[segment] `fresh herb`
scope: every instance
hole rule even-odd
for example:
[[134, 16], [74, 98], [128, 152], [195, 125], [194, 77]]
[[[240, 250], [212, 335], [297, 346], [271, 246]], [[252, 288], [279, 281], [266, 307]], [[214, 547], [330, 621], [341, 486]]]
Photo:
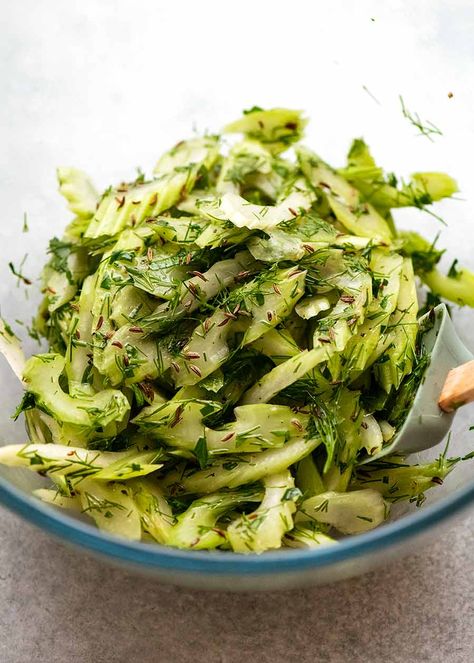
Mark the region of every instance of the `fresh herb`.
[[201, 468], [203, 468], [207, 466], [209, 460], [209, 456], [206, 439], [205, 437], [201, 437], [196, 444], [193, 452], [196, 457]]
[[422, 121], [417, 113], [411, 113], [406, 107], [402, 96], [400, 94], [399, 98], [402, 110], [403, 116], [419, 131], [419, 135], [425, 136], [431, 141], [433, 141], [432, 135], [443, 135], [441, 130], [429, 121]]
[[449, 269], [448, 273], [448, 277], [451, 278], [456, 279], [460, 277], [460, 272], [457, 267], [458, 263], [458, 259], [454, 259], [454, 260]]
[[28, 278], [22, 273], [22, 269], [27, 259], [27, 255], [25, 255], [22, 260], [19, 267], [17, 269], [12, 262], [8, 262], [8, 266], [12, 274], [16, 277], [18, 281], [17, 280], [18, 285], [21, 283], [28, 286], [32, 284], [32, 279]]

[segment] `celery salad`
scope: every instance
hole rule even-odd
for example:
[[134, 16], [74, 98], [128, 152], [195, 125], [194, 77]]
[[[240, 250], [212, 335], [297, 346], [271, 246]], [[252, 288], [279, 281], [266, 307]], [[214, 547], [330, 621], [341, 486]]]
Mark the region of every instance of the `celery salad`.
[[433, 213], [431, 204], [458, 191], [454, 179], [440, 172], [417, 172], [406, 182], [379, 168], [362, 138], [352, 141], [345, 167], [334, 169], [300, 142], [306, 121], [298, 110], [253, 108], [221, 132], [180, 142], [159, 159], [149, 179], [144, 174], [99, 194], [85, 173], [72, 168], [58, 169], [59, 189], [74, 216], [61, 239], [52, 238], [43, 277], [44, 298], [35, 321], [36, 333], [46, 339], [47, 351], [24, 362], [11, 327], [3, 323], [1, 347], [26, 388], [16, 414], [25, 413], [29, 442], [0, 448], [0, 463], [40, 473], [46, 479], [35, 495], [45, 502], [89, 516], [101, 530], [126, 538], [191, 549], [212, 549], [259, 553], [273, 548], [336, 545], [341, 535], [354, 535], [375, 528], [386, 520], [393, 502], [407, 500], [422, 504], [426, 490], [440, 483], [459, 459], [443, 455], [427, 465], [413, 465], [398, 455], [360, 465], [361, 460], [378, 453], [402, 425], [429, 359], [421, 353], [418, 335], [417, 278], [428, 288], [427, 311], [440, 297], [474, 307], [474, 274], [454, 263], [447, 276], [436, 268], [442, 252], [418, 233], [397, 231], [391, 210], [409, 206]]

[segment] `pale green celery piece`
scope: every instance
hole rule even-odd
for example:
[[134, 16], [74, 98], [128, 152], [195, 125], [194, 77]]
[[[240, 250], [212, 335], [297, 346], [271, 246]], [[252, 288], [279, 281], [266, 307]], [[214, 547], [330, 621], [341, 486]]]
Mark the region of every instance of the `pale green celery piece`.
[[261, 480], [263, 477], [281, 472], [313, 451], [320, 443], [320, 439], [295, 439], [288, 442], [282, 447], [244, 456], [232, 455], [217, 459], [204, 469], [195, 471], [171, 471], [164, 477], [162, 484], [165, 489], [180, 493], [202, 494], [217, 491], [223, 488], [235, 488], [239, 486]]
[[[347, 251], [359, 251], [370, 246], [384, 246], [385, 242], [376, 237], [374, 238], [340, 233], [331, 244], [332, 246], [345, 249]], [[322, 243], [314, 242], [309, 242], [308, 245], [315, 249], [322, 248]]]
[[377, 171], [381, 175], [383, 175], [383, 170], [377, 167], [375, 160], [372, 155], [368, 146], [362, 138], [356, 138], [351, 144], [347, 157], [347, 169], [372, 169]]
[[331, 208], [337, 219], [350, 233], [359, 236], [377, 239], [389, 243], [393, 237], [386, 220], [370, 203], [362, 201], [358, 190], [321, 160], [317, 155], [304, 148], [298, 148], [297, 154], [301, 169], [311, 184], [324, 190]]
[[234, 410], [235, 422], [230, 423], [220, 430], [205, 429], [206, 444], [210, 454], [258, 452], [266, 448], [274, 448], [283, 446], [291, 439], [300, 438], [307, 428], [308, 422], [308, 415], [293, 412], [290, 407], [279, 405], [258, 404], [237, 406]]
[[248, 251], [240, 251], [232, 258], [216, 262], [206, 271], [185, 280], [180, 287], [175, 298], [169, 302], [160, 303], [151, 314], [146, 317], [142, 324], [151, 329], [159, 328], [161, 322], [165, 323], [173, 319], [178, 319], [184, 315], [188, 315], [197, 309], [204, 303], [210, 300], [226, 288], [231, 287], [236, 281], [239, 274], [256, 271], [257, 265]]
[[82, 482], [79, 486], [79, 494], [81, 499], [82, 511], [94, 520], [98, 528], [112, 534], [136, 541], [140, 541], [142, 534], [141, 516], [132, 496], [132, 491], [125, 483], [113, 482], [107, 483], [89, 479]]
[[171, 243], [166, 245], [147, 249], [152, 255], [141, 255], [134, 257], [130, 264], [123, 265], [124, 271], [128, 274], [128, 279], [136, 288], [157, 298], [168, 299], [173, 298], [177, 285], [187, 276], [187, 269], [182, 264], [184, 256], [180, 255], [180, 249]]
[[[354, 331], [349, 325], [349, 321], [353, 324], [362, 324], [372, 301], [372, 280], [371, 275], [365, 265], [344, 256], [341, 251], [337, 250], [329, 253], [324, 265], [317, 267], [316, 273], [320, 275], [324, 284], [336, 288], [341, 291], [341, 296], [329, 315], [317, 323], [313, 341], [315, 347], [324, 342], [332, 341], [339, 352], [343, 350], [346, 343]], [[334, 324], [339, 321], [339, 326]]]
[[353, 261], [338, 249], [329, 253], [324, 265], [319, 266], [316, 273], [320, 275], [324, 284], [341, 290], [341, 297], [329, 315], [318, 326], [319, 333], [329, 324], [338, 319], [345, 320], [353, 319], [359, 324], [363, 324], [368, 307], [372, 301], [372, 280], [371, 275], [364, 265]]
[[380, 427], [384, 443], [390, 441], [394, 436], [396, 432], [395, 427], [391, 425], [388, 421], [382, 420], [378, 422]]
[[213, 137], [197, 139], [182, 143], [161, 158], [155, 168], [156, 180], [142, 184], [120, 187], [104, 196], [85, 234], [86, 239], [96, 239], [106, 236], [116, 235], [128, 226], [138, 226], [148, 218], [156, 216], [178, 202], [193, 188], [201, 168], [210, 168], [218, 156], [217, 140]]
[[359, 404], [360, 392], [351, 390], [346, 387], [343, 387], [338, 390], [334, 403], [329, 402], [327, 408], [334, 407], [339, 440], [340, 445], [336, 455], [337, 460], [349, 466], [355, 459], [361, 447], [362, 441], [361, 435], [364, 412]]
[[182, 172], [164, 176], [157, 180], [136, 186], [128, 187], [108, 193], [102, 198], [98, 208], [84, 235], [87, 240], [95, 240], [105, 237], [111, 237], [117, 235], [128, 226], [137, 225], [143, 222], [149, 217], [156, 216], [179, 200], [182, 188], [185, 187], [190, 173]]
[[298, 354], [301, 350], [296, 343], [291, 334], [287, 329], [282, 328], [280, 329], [271, 329], [255, 341], [248, 346], [267, 356], [277, 365]]
[[69, 209], [76, 215], [82, 219], [90, 219], [94, 216], [99, 199], [99, 195], [96, 190], [89, 177], [82, 171], [76, 168], [64, 167], [57, 168], [57, 175], [59, 186], [59, 191], [67, 201]]
[[210, 392], [216, 394], [221, 391], [224, 386], [226, 381], [223, 370], [219, 368], [208, 376], [203, 380], [201, 382], [199, 386], [206, 392]]
[[241, 345], [248, 345], [256, 340], [278, 324], [290, 314], [298, 300], [303, 296], [306, 271], [293, 267], [285, 270], [278, 270], [267, 279], [262, 280], [259, 284], [258, 295], [252, 296], [253, 283], [249, 283], [249, 296], [245, 298], [246, 308], [251, 315], [251, 322], [245, 332]]
[[351, 465], [343, 469], [338, 465], [333, 463], [324, 476], [324, 481], [327, 491], [345, 492], [348, 488], [352, 476], [353, 466]]
[[205, 417], [220, 410], [222, 405], [218, 403], [206, 400], [181, 401], [171, 400], [169, 402], [156, 405], [151, 405], [143, 408], [133, 421], [140, 429], [170, 446], [191, 451], [195, 450], [197, 444], [200, 439], [205, 439], [205, 427], [203, 421]]
[[0, 354], [3, 355], [12, 370], [19, 380], [22, 381], [25, 364], [26, 360], [22, 349], [20, 341], [14, 333], [10, 326], [0, 317]]
[[383, 169], [378, 167], [363, 139], [355, 139], [350, 148], [347, 158], [347, 168], [338, 169], [338, 173], [351, 182], [374, 206], [384, 209], [396, 207], [413, 206], [419, 207], [452, 195], [458, 191], [457, 183], [449, 176], [443, 173], [435, 172], [421, 172], [412, 174], [408, 183], [402, 182], [400, 188], [393, 184], [384, 176]]
[[134, 502], [140, 514], [143, 530], [148, 533], [159, 543], [166, 544], [172, 527], [176, 521], [170, 506], [157, 482], [150, 479], [133, 479], [127, 482], [127, 487], [131, 490]]
[[397, 254], [374, 249], [371, 253], [370, 267], [374, 277], [379, 284], [377, 297], [373, 299], [367, 311], [366, 319], [349, 340], [344, 350], [345, 363], [342, 372], [344, 378], [353, 381], [377, 359], [375, 351], [380, 340], [382, 326], [386, 325], [397, 304], [400, 287], [400, 281], [403, 265], [403, 258]]
[[51, 443], [68, 446], [76, 447], [87, 448], [91, 434], [82, 426], [77, 426], [60, 421], [36, 408], [25, 411], [26, 426], [29, 440], [34, 443], [43, 444]]
[[342, 200], [350, 207], [357, 207], [360, 202], [359, 192], [316, 154], [308, 149], [300, 146], [295, 149], [300, 167], [305, 176], [313, 186], [322, 188], [331, 191], [336, 196]]
[[180, 171], [178, 170], [190, 166], [198, 165], [209, 170], [215, 163], [219, 155], [219, 140], [218, 136], [206, 136], [201, 138], [195, 138], [177, 143], [174, 147], [163, 155], [157, 162], [153, 171], [155, 175], [160, 176]]
[[124, 252], [134, 254], [144, 251], [144, 240], [135, 230], [125, 229], [110, 250], [105, 253], [96, 272], [97, 277], [94, 300], [92, 306], [92, 340], [93, 363], [95, 367], [100, 363], [103, 350], [106, 344], [107, 335], [113, 334], [114, 328], [111, 317], [112, 313], [112, 305], [115, 297], [122, 287], [129, 283], [130, 278], [123, 265], [113, 258]]
[[163, 456], [162, 452], [158, 451], [153, 451], [149, 452], [143, 452], [134, 454], [127, 459], [115, 461], [94, 475], [94, 480], [103, 480], [108, 481], [117, 480], [121, 481], [148, 475], [158, 470], [163, 467], [163, 463], [156, 463], [155, 461]]
[[[48, 415], [46, 415], [36, 408], [25, 410], [24, 414], [26, 431], [30, 442], [40, 444], [46, 444], [54, 441], [58, 443], [57, 441], [53, 439], [48, 423], [43, 421], [43, 417], [47, 417], [49, 421], [56, 423], [54, 419]], [[82, 446], [84, 445], [78, 444], [74, 446]]]
[[127, 386], [149, 380], [154, 380], [171, 366], [172, 356], [165, 346], [161, 345], [158, 339], [146, 335], [140, 327], [124, 326], [114, 332], [101, 351], [96, 354], [95, 365], [97, 369], [110, 385], [117, 386], [122, 384]]
[[119, 327], [136, 323], [140, 324], [141, 318], [148, 315], [153, 309], [155, 301], [140, 289], [131, 285], [125, 285], [116, 292], [112, 301], [110, 319]]
[[255, 173], [248, 176], [247, 181], [248, 186], [256, 189], [260, 191], [272, 200], [277, 200], [284, 184], [285, 180], [275, 169], [273, 169], [269, 174]]
[[433, 201], [437, 201], [447, 197], [451, 197], [455, 193], [459, 191], [457, 182], [447, 174], [439, 172], [418, 172], [411, 175], [411, 181], [408, 187], [415, 190], [417, 195], [427, 194]]
[[55, 311], [73, 299], [81, 283], [87, 275], [89, 267], [87, 252], [81, 248], [77, 248], [73, 250], [69, 250], [69, 254], [66, 259], [66, 265], [64, 271], [57, 271], [52, 264], [47, 264], [44, 269], [42, 276], [43, 286], [48, 307], [50, 313]]
[[381, 451], [384, 441], [384, 440], [381, 428], [378, 422], [373, 415], [365, 415], [361, 423], [360, 438], [361, 436], [361, 448], [365, 449], [369, 455], [374, 455]]
[[269, 401], [278, 393], [301, 378], [318, 365], [328, 360], [334, 351], [331, 347], [323, 347], [325, 346], [310, 350], [305, 350], [287, 360], [274, 368], [268, 373], [263, 376], [258, 382], [245, 392], [241, 400], [241, 404], [265, 403]]
[[291, 531], [287, 533], [283, 540], [284, 547], [297, 548], [306, 548], [310, 549], [333, 544], [338, 544], [337, 540], [327, 535], [327, 533], [323, 530], [324, 526], [318, 523], [312, 522], [302, 523], [296, 525]]
[[[115, 244], [104, 255], [96, 272], [96, 279], [95, 295], [92, 307], [93, 321], [93, 330], [103, 334], [109, 331], [113, 328], [110, 322], [111, 308], [111, 302], [118, 290], [129, 282], [128, 274], [122, 265], [113, 259], [114, 255], [124, 252], [129, 252], [132, 254], [143, 252], [144, 248], [144, 241], [135, 231], [129, 230], [125, 230], [120, 235]], [[102, 316], [102, 320], [98, 330], [97, 324]]]
[[55, 489], [47, 489], [41, 488], [33, 490], [33, 494], [38, 498], [47, 503], [60, 508], [72, 510], [78, 512], [82, 512], [82, 504], [79, 495], [69, 496], [62, 495], [60, 491]]
[[[256, 172], [249, 174], [246, 178], [242, 189], [259, 191], [265, 195], [271, 201], [279, 202], [286, 197], [291, 190], [293, 183], [298, 177], [298, 170], [295, 164], [284, 158], [273, 155], [271, 162], [271, 168], [269, 172]], [[269, 147], [265, 145], [265, 150]]]
[[[317, 327], [313, 335], [313, 349], [321, 348], [328, 342], [332, 344], [336, 353], [331, 356], [328, 363], [331, 374], [333, 380], [338, 380], [340, 376], [340, 360], [339, 355], [346, 347], [353, 335], [353, 331], [347, 319], [337, 314], [333, 316], [329, 315], [323, 319], [323, 329]], [[343, 307], [348, 309], [351, 307]]]
[[89, 365], [89, 356], [92, 340], [92, 327], [93, 319], [92, 310], [97, 282], [96, 274], [89, 276], [84, 280], [79, 298], [77, 302], [78, 311], [74, 315], [73, 322], [74, 334], [70, 335], [66, 357], [66, 372], [68, 380], [69, 394], [73, 396], [79, 391], [83, 393], [86, 388], [85, 379]]
[[394, 208], [405, 207], [414, 207], [421, 208], [432, 203], [451, 196], [459, 190], [456, 181], [448, 175], [443, 173], [429, 172], [423, 173], [413, 173], [408, 183], [403, 183], [400, 189], [382, 181], [373, 182], [363, 177], [352, 178], [351, 174], [347, 173], [347, 178], [353, 181], [354, 185], [371, 204], [383, 211]]
[[85, 239], [94, 240], [117, 235], [127, 227], [136, 226], [150, 218], [158, 215], [173, 205], [194, 186], [198, 172], [198, 165], [191, 165], [183, 170], [163, 175], [153, 181], [123, 189], [117, 189], [105, 195], [102, 200], [84, 235]]
[[213, 549], [226, 542], [226, 532], [217, 526], [218, 520], [228, 512], [245, 503], [260, 501], [263, 494], [257, 489], [250, 487], [239, 491], [216, 493], [201, 497], [193, 502], [186, 511], [177, 517], [177, 522], [168, 534], [167, 544], [181, 548], [204, 549]]
[[346, 490], [352, 474], [352, 467], [360, 450], [362, 442], [361, 432], [364, 413], [359, 403], [360, 392], [350, 390], [342, 386], [320, 404], [321, 414], [313, 419], [316, 431], [326, 448], [327, 456], [323, 472], [323, 479], [327, 490], [338, 491], [342, 492]]
[[287, 470], [283, 472], [265, 477], [263, 481], [264, 489], [264, 495], [263, 500], [257, 509], [250, 514], [242, 514], [227, 527], [227, 537], [234, 551], [243, 553], [254, 552], [260, 553], [272, 549], [281, 548], [283, 536], [293, 528], [293, 514], [296, 509], [296, 502], [301, 496], [300, 490], [294, 488], [294, 480], [290, 472]]
[[234, 226], [251, 230], [259, 229], [264, 230], [273, 228], [282, 222], [289, 221], [300, 214], [301, 210], [306, 211], [310, 208], [315, 199], [315, 194], [310, 190], [302, 178], [295, 182], [291, 191], [287, 197], [275, 206], [265, 206], [252, 204], [236, 193], [226, 193], [220, 197], [207, 201], [203, 201], [199, 207], [200, 211], [212, 221], [230, 221]]
[[391, 314], [395, 309], [399, 294], [400, 286], [400, 282], [403, 266], [403, 258], [397, 253], [387, 252], [379, 249], [375, 249], [371, 252], [370, 267], [374, 278], [380, 282], [378, 298], [380, 302], [379, 307], [387, 314]]
[[96, 429], [104, 427], [113, 422], [122, 422], [127, 418], [130, 410], [129, 402], [122, 392], [117, 390], [107, 389], [92, 395], [85, 394], [81, 397], [70, 396], [63, 391], [59, 383], [59, 379], [65, 368], [65, 358], [58, 354], [50, 353], [31, 357], [26, 364], [23, 376], [28, 392], [34, 394], [37, 405], [61, 421], [86, 427], [88, 429]]
[[299, 238], [276, 228], [273, 230], [269, 231], [267, 239], [255, 235], [248, 240], [247, 245], [250, 252], [256, 260], [273, 263], [285, 260], [299, 261], [305, 254], [304, 242]]
[[378, 491], [371, 489], [365, 489], [342, 493], [331, 491], [309, 498], [300, 505], [295, 517], [296, 524], [310, 520], [329, 525], [344, 534], [356, 534], [368, 531], [378, 526], [386, 519], [388, 512], [388, 505]]
[[246, 181], [249, 175], [258, 173], [264, 175], [269, 175], [272, 171], [272, 166], [273, 158], [271, 153], [261, 144], [257, 141], [246, 139], [233, 146], [230, 151], [229, 155], [224, 161], [222, 167], [216, 186], [216, 190], [218, 194], [231, 193], [240, 193], [240, 185]]
[[225, 126], [222, 133], [243, 133], [248, 137], [264, 144], [267, 149], [274, 155], [285, 150], [292, 144], [301, 139], [307, 121], [303, 116], [303, 111], [280, 108], [276, 108], [265, 110], [255, 107], [248, 111], [244, 111], [244, 115], [239, 119]]
[[148, 249], [146, 254], [136, 256], [129, 262], [122, 264], [134, 286], [156, 297], [167, 299], [173, 298], [179, 285], [188, 275], [189, 268], [185, 265], [185, 256], [181, 247], [172, 243], [167, 243], [163, 245], [159, 244]]
[[200, 217], [202, 220], [202, 216], [200, 212], [200, 204], [203, 199], [208, 199], [210, 195], [209, 189], [202, 189], [196, 188], [191, 192], [182, 200], [176, 205], [177, 209], [185, 213], [194, 217]]
[[181, 352], [181, 356], [175, 358], [171, 365], [172, 369], [171, 376], [177, 387], [195, 384], [215, 371], [226, 361], [229, 355], [228, 336], [234, 333], [235, 321], [231, 319], [225, 311], [217, 309], [211, 316], [199, 324], [193, 332], [188, 342]]
[[264, 238], [254, 235], [247, 241], [247, 247], [256, 260], [272, 263], [291, 260], [298, 261], [309, 254], [329, 248], [342, 248], [347, 250], [358, 251], [370, 245], [378, 245], [380, 241], [354, 235], [340, 234], [334, 232], [334, 236], [318, 237], [309, 240], [292, 233], [276, 228], [267, 231], [268, 237]]
[[378, 316], [371, 319], [371, 313], [369, 310], [368, 318], [363, 324], [358, 327], [356, 334], [352, 335], [343, 351], [344, 364], [341, 368], [341, 378], [348, 379], [351, 384], [376, 360], [376, 349], [381, 337], [381, 328], [380, 319], [383, 315], [375, 310], [374, 315]]
[[311, 454], [305, 457], [297, 464], [296, 471], [296, 485], [302, 492], [305, 498], [313, 496], [326, 491], [324, 482]]
[[92, 450], [76, 447], [54, 444], [33, 444], [19, 444], [7, 445], [0, 448], [0, 463], [12, 467], [25, 467], [33, 471], [40, 472], [44, 471], [54, 477], [67, 476], [71, 481], [80, 482], [86, 477], [97, 475], [102, 470], [110, 466], [119, 467], [121, 463], [129, 463], [134, 457], [138, 455], [136, 450], [128, 450], [121, 452], [112, 452]]
[[424, 283], [429, 287], [432, 292], [461, 306], [467, 306], [474, 307], [474, 273], [467, 269], [459, 267], [455, 269], [453, 275], [445, 275], [441, 273], [436, 269], [422, 274], [421, 277]]
[[395, 502], [405, 500], [418, 500], [422, 503], [425, 491], [442, 483], [445, 478], [452, 470], [459, 459], [447, 459], [443, 455], [431, 463], [410, 465], [406, 463], [405, 459], [399, 456], [387, 457], [357, 468], [353, 479], [350, 485], [351, 490], [369, 488], [379, 492], [388, 502]]
[[174, 218], [167, 216], [159, 216], [148, 221], [147, 226], [152, 230], [155, 235], [168, 242], [172, 242], [176, 244], [189, 246], [194, 244], [199, 237], [205, 230], [208, 224], [208, 220], [198, 216]]
[[[238, 228], [229, 221], [221, 220], [214, 218], [212, 219], [208, 218], [206, 228], [196, 240], [196, 245], [201, 248], [213, 248], [244, 243], [251, 233], [245, 228]], [[201, 204], [206, 207], [206, 201]]]
[[[30, 437], [31, 441], [40, 443], [49, 442], [60, 445], [64, 445], [74, 447], [88, 448], [91, 442], [95, 442], [101, 439], [107, 440], [114, 437], [124, 429], [126, 425], [125, 421], [119, 424], [113, 422], [104, 427], [99, 430], [88, 429], [84, 426], [67, 423], [56, 419], [40, 410], [33, 410], [25, 412], [27, 419], [31, 412], [37, 412], [36, 425], [36, 429], [38, 432], [38, 427], [42, 430], [44, 439], [34, 439]], [[83, 385], [86, 391], [82, 392], [77, 388], [75, 394], [78, 397], [95, 393], [92, 388], [88, 389], [88, 385]]]
[[[165, 241], [172, 242], [182, 247], [185, 246], [191, 249], [199, 248], [215, 248], [226, 245], [243, 243], [250, 233], [247, 229], [237, 229], [233, 224], [215, 219], [211, 222], [208, 218], [200, 216], [200, 205], [205, 204], [207, 199], [197, 198], [193, 198], [192, 207], [196, 215], [192, 217], [171, 218], [163, 216], [147, 220], [147, 226], [151, 232]], [[183, 203], [180, 207], [186, 206], [191, 209], [191, 203], [187, 199], [187, 206]]]
[[295, 308], [296, 313], [302, 318], [306, 320], [316, 317], [322, 312], [329, 310], [331, 307], [331, 301], [327, 296], [321, 295], [315, 295], [306, 297], [299, 301]]
[[358, 208], [354, 211], [346, 203], [342, 202], [336, 197], [328, 193], [327, 194], [328, 201], [333, 212], [339, 222], [348, 230], [355, 235], [371, 238], [387, 243], [391, 242], [391, 231], [385, 219], [376, 210], [370, 203], [360, 203]]
[[90, 218], [85, 218], [78, 216], [71, 221], [66, 225], [64, 233], [64, 238], [69, 241], [82, 241], [83, 236], [86, 231], [88, 226], [90, 222]]
[[418, 327], [417, 319], [418, 307], [415, 278], [411, 259], [405, 257], [401, 274], [399, 294], [395, 311], [390, 317], [387, 326], [387, 331], [384, 332], [374, 353], [378, 358], [375, 368], [375, 373], [378, 381], [387, 393], [393, 388], [398, 388], [404, 376], [410, 374], [413, 364]]

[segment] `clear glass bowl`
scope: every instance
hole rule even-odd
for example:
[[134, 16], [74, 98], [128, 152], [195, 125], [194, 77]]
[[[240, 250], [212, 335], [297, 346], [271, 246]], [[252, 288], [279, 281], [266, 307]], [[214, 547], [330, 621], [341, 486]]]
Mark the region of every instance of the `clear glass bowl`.
[[[283, 550], [256, 556], [214, 552], [190, 552], [144, 543], [132, 543], [106, 535], [85, 520], [40, 502], [31, 496], [31, 489], [41, 484], [42, 479], [27, 471], [0, 467], [0, 502], [26, 519], [62, 539], [119, 563], [153, 574], [165, 581], [196, 587], [230, 589], [275, 589], [327, 582], [359, 574], [429, 543], [429, 538], [440, 536], [440, 528], [474, 502], [473, 460], [459, 464], [442, 485], [427, 492], [427, 502], [419, 510], [413, 505], [402, 505], [393, 510], [392, 520], [372, 532], [343, 540], [338, 545], [307, 551]], [[7, 266], [7, 258], [19, 266], [25, 253], [30, 254], [23, 270], [28, 276], [37, 275], [44, 261], [48, 237], [60, 234], [69, 216], [56, 190], [54, 167], [59, 162], [88, 167], [101, 186], [130, 177], [129, 163], [141, 163], [146, 166], [172, 142], [185, 135], [194, 120], [201, 126], [217, 127], [234, 116], [241, 105], [240, 91], [236, 89], [226, 108], [204, 105], [203, 109], [186, 112], [186, 120], [168, 116], [152, 146], [145, 126], [131, 144], [117, 142], [112, 128], [110, 144], [84, 131], [79, 138], [68, 141], [67, 128], [59, 111], [42, 128], [42, 147], [31, 155], [31, 164], [20, 150], [18, 158], [12, 146], [26, 142], [19, 130], [11, 139], [11, 167], [5, 170], [2, 202], [3, 220], [0, 230], [3, 260], [0, 264], [0, 308], [2, 316], [8, 320], [31, 320], [39, 298], [31, 286], [28, 300], [23, 285], [17, 288]], [[469, 145], [474, 145], [474, 134], [470, 115], [461, 118], [449, 115], [448, 101], [439, 102], [434, 119], [441, 115], [450, 138], [435, 144], [416, 136], [400, 115], [395, 97], [383, 111], [362, 91], [341, 123], [334, 123], [329, 106], [314, 102], [312, 91], [296, 103], [316, 119], [309, 125], [307, 142], [334, 164], [342, 163], [345, 149], [352, 135], [364, 134], [381, 164], [402, 174], [415, 170], [446, 170], [458, 179], [464, 198], [474, 200]], [[474, 227], [471, 222], [472, 202], [446, 201], [438, 208], [450, 225], [442, 234], [439, 244], [448, 248], [448, 257], [443, 258], [444, 269], [454, 257], [472, 269], [472, 248], [474, 244]], [[10, 416], [21, 398], [21, 387], [4, 361], [0, 359], [0, 383], [2, 387], [2, 404], [0, 410], [0, 444], [26, 441], [23, 421], [13, 422]], [[451, 439], [450, 456], [463, 455], [474, 448], [474, 431], [468, 432], [473, 419], [469, 406], [456, 416]], [[442, 227], [438, 221], [415, 210], [401, 210], [396, 216], [402, 227], [418, 229], [432, 238]], [[455, 324], [466, 346], [474, 351], [474, 310], [454, 311]], [[21, 229], [23, 209], [28, 209], [30, 232], [23, 234]], [[26, 353], [36, 352], [34, 342], [26, 339]], [[440, 451], [441, 445], [422, 456], [433, 459]]]

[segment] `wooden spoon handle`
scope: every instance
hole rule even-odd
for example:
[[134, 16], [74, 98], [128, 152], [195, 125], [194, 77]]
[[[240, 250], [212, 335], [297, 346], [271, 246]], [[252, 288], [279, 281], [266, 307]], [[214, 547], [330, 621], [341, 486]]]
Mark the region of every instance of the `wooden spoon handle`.
[[453, 369], [449, 372], [446, 379], [438, 402], [439, 407], [446, 412], [452, 412], [462, 405], [474, 401], [474, 359]]

